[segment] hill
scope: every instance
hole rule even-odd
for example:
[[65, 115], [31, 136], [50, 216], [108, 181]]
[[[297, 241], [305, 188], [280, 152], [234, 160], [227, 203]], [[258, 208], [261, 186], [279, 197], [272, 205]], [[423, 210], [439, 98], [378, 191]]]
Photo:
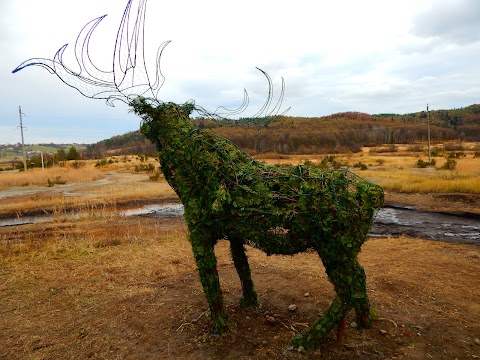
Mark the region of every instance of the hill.
[[[198, 127], [229, 139], [250, 154], [273, 152], [283, 154], [338, 153], [350, 151], [357, 152], [363, 146], [374, 146], [382, 144], [412, 144], [428, 141], [428, 120], [430, 124], [431, 142], [441, 142], [450, 140], [473, 141], [480, 141], [480, 105], [475, 104], [464, 108], [449, 110], [424, 111], [408, 114], [379, 114], [373, 115], [356, 112], [344, 112], [322, 117], [305, 117], [281, 116], [264, 126], [246, 125], [248, 118], [233, 126], [235, 120], [218, 123], [211, 120], [198, 118], [193, 120]], [[88, 146], [86, 150], [87, 156], [97, 158], [109, 155], [137, 154], [155, 154], [155, 148], [138, 130], [113, 137]]]

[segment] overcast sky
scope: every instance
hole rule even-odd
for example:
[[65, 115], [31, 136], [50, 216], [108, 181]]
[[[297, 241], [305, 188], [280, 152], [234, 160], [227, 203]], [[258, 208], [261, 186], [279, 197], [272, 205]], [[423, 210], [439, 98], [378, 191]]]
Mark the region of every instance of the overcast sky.
[[[315, 117], [345, 111], [357, 111], [369, 113], [406, 113], [424, 110], [428, 102], [431, 109], [452, 109], [480, 102], [480, 0], [402, 0], [272, 1], [244, 0], [236, 2], [215, 0], [150, 0], [147, 7], [146, 34], [147, 61], [154, 65], [156, 48], [165, 40], [172, 40], [165, 50], [162, 59], [162, 71], [166, 79], [158, 97], [164, 101], [184, 102], [190, 99], [211, 111], [222, 105], [231, 107], [242, 104], [244, 87], [249, 92], [252, 113], [264, 102], [268, 88], [264, 77], [255, 67], [263, 68], [271, 77], [278, 95], [283, 76], [286, 86], [284, 107], [292, 107], [287, 115]], [[103, 69], [110, 70], [116, 33], [127, 0], [9, 0], [0, 2], [0, 143], [15, 143], [20, 141], [18, 106], [22, 107], [26, 143], [67, 142], [90, 143], [138, 129], [139, 121], [121, 102], [113, 109], [103, 101], [86, 98], [40, 67], [28, 67], [13, 75], [12, 70], [25, 60], [35, 57], [52, 58], [62, 45], [69, 43], [66, 53], [72, 55], [77, 34], [87, 22], [101, 15], [108, 14], [93, 34], [91, 53], [94, 61]]]

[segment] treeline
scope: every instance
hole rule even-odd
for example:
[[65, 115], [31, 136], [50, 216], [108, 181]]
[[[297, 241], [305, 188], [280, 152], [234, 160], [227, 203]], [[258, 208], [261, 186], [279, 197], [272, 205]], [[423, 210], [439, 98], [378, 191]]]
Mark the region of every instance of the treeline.
[[[349, 152], [359, 152], [362, 146], [374, 146], [382, 144], [415, 143], [426, 141], [428, 137], [427, 124], [419, 123], [412, 123], [408, 124], [366, 114], [358, 113], [342, 113], [319, 118], [283, 117], [263, 128], [247, 127], [212, 127], [210, 123], [206, 126], [211, 131], [232, 141], [246, 151], [252, 154], [271, 152], [286, 154], [336, 153]], [[430, 126], [431, 138], [440, 141], [457, 139], [457, 133], [452, 129], [435, 126]]]
[[101, 158], [106, 156], [136, 154], [145, 154], [154, 155], [156, 152], [155, 146], [140, 133], [140, 131], [134, 131], [121, 135], [115, 136], [109, 139], [103, 140], [97, 143], [87, 146], [85, 154], [88, 158]]
[[387, 118], [393, 121], [399, 121], [407, 123], [426, 123], [428, 120], [432, 123], [439, 127], [449, 128], [454, 130], [458, 134], [458, 138], [465, 141], [480, 141], [480, 104], [476, 104], [463, 108], [448, 110], [430, 110], [430, 112], [424, 111], [413, 113], [400, 115], [398, 114], [380, 114], [375, 116], [383, 118]]
[[[234, 126], [235, 120], [221, 123], [206, 119], [197, 119], [193, 120], [197, 127], [227, 138], [252, 155], [269, 152], [284, 154], [296, 154], [358, 152], [362, 146], [375, 146], [383, 144], [412, 144], [428, 141], [428, 122], [430, 122], [430, 136], [433, 143], [451, 140], [480, 141], [480, 105], [473, 105], [466, 108], [451, 110], [426, 111], [404, 115], [392, 114], [371, 115], [357, 112], [347, 112], [313, 118], [282, 116], [264, 126], [258, 124], [246, 125], [249, 121], [241, 121]], [[96, 143], [87, 147], [85, 154], [91, 158], [100, 158], [108, 155], [137, 154], [155, 155], [156, 149], [138, 130]]]

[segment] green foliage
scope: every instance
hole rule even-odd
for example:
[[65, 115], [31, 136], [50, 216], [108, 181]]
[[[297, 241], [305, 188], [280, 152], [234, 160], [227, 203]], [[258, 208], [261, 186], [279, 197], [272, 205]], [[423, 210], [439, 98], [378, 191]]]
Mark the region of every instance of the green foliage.
[[447, 158], [446, 162], [444, 164], [440, 169], [447, 170], [454, 170], [456, 168], [457, 162], [457, 161], [452, 158]]
[[154, 172], [149, 178], [151, 181], [155, 181], [159, 180], [160, 176], [161, 178], [161, 174], [160, 170], [158, 170]]
[[435, 157], [440, 156], [444, 153], [444, 149], [439, 147], [435, 147], [431, 149], [431, 156]]
[[451, 151], [453, 152], [449, 152], [447, 156], [448, 159], [453, 159], [457, 158], [458, 159], [463, 158], [465, 157], [465, 153], [462, 151], [456, 151], [458, 152]]
[[153, 173], [155, 170], [155, 166], [152, 164], [151, 163], [147, 164], [142, 163], [140, 164], [135, 166], [135, 172], [148, 172]]
[[95, 167], [101, 167], [109, 165], [114, 163], [114, 160], [110, 158], [111, 159], [102, 158], [102, 159], [97, 161], [95, 165]]
[[58, 149], [56, 153], [56, 160], [59, 161], [63, 161], [67, 160], [67, 155], [64, 149], [60, 148], [62, 149]]
[[[290, 255], [313, 248], [320, 254], [329, 277], [335, 287], [337, 298], [325, 315], [310, 328], [300, 342], [307, 347], [315, 346], [353, 307], [362, 320], [361, 324], [365, 326], [369, 323], [369, 309], [365, 274], [357, 260], [357, 256], [371, 226], [375, 212], [383, 203], [383, 190], [346, 170], [326, 170], [321, 167], [305, 166], [271, 166], [255, 161], [230, 141], [194, 127], [189, 116], [195, 106], [191, 103], [182, 104], [163, 103], [153, 106], [145, 99], [140, 97], [131, 102], [132, 110], [142, 118], [141, 132], [157, 146], [162, 171], [166, 179], [178, 195], [185, 207], [185, 216], [190, 232], [190, 240], [204, 290], [209, 304], [215, 332], [220, 332], [227, 325], [216, 266], [214, 246], [219, 239], [227, 238], [231, 241], [232, 256], [242, 284], [243, 294], [242, 304], [255, 305], [257, 301], [243, 244], [247, 243], [268, 253]], [[335, 157], [328, 157], [326, 163], [335, 167]]]
[[361, 162], [359, 162], [353, 165], [354, 168], [359, 168], [361, 170], [367, 170], [368, 168], [369, 167], [365, 164]]
[[81, 161], [75, 161], [71, 163], [71, 166], [75, 169], [79, 169], [85, 166], [86, 164], [85, 162]]
[[434, 166], [436, 164], [436, 160], [435, 159], [431, 159], [431, 161], [425, 161], [421, 159], [418, 159], [416, 165], [417, 167], [421, 168], [425, 168], [429, 166]]
[[[342, 167], [348, 167], [348, 164], [343, 164], [337, 161], [335, 156], [333, 155], [327, 155], [322, 160], [318, 166], [319, 167], [323, 169], [328, 169], [332, 168], [335, 169], [339, 169]], [[309, 162], [305, 162], [305, 165], [311, 166], [315, 166], [315, 165]]]
[[95, 165], [95, 167], [102, 167], [107, 165], [108, 163], [106, 158], [102, 158], [102, 159], [97, 161]]
[[75, 146], [71, 146], [68, 151], [66, 155], [66, 160], [78, 160], [81, 158], [80, 155]]
[[54, 180], [47, 179], [48, 187], [52, 187], [57, 184], [63, 185], [64, 184], [68, 181], [61, 179], [61, 176], [56, 176]]

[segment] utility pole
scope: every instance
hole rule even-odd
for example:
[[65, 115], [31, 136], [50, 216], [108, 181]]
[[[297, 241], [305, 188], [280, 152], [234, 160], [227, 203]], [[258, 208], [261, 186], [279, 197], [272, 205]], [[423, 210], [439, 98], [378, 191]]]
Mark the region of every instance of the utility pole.
[[21, 108], [19, 105], [19, 112], [20, 126], [19, 126], [21, 133], [22, 147], [23, 159], [24, 169], [25, 173], [27, 171], [26, 156], [24, 142], [24, 137], [23, 130], [24, 128], [22, 122], [22, 115], [24, 115], [21, 110]]
[[44, 171], [45, 169], [44, 164], [44, 160], [43, 151], [40, 151], [41, 155], [42, 170]]
[[428, 141], [428, 162], [431, 163], [431, 156], [430, 139], [430, 120], [429, 107], [427, 102], [427, 123]]

